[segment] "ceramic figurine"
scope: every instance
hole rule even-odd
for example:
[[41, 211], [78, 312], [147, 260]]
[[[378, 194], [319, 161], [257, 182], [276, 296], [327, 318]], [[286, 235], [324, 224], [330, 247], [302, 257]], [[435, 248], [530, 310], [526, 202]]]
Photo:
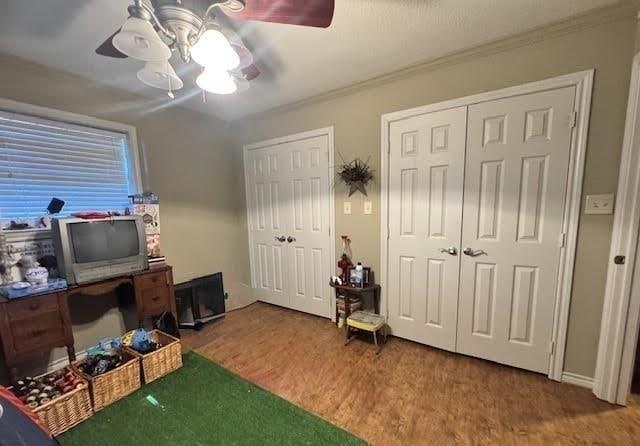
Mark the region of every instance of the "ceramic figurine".
[[33, 256], [25, 255], [20, 260], [19, 265], [23, 272], [23, 276], [26, 281], [33, 285], [36, 284], [42, 284], [47, 283], [49, 273], [47, 269], [40, 266]]
[[348, 283], [349, 280], [348, 273], [349, 268], [354, 265], [351, 260], [352, 254], [350, 243], [352, 243], [347, 235], [341, 236], [342, 242], [342, 250], [341, 257], [337, 264], [338, 267], [342, 272], [340, 276], [342, 283]]
[[7, 242], [7, 238], [5, 234], [2, 234], [2, 230], [0, 228], [0, 273], [1, 283], [6, 284], [12, 283], [14, 281], [12, 273], [12, 269], [15, 263], [12, 259], [10, 254], [11, 246]]

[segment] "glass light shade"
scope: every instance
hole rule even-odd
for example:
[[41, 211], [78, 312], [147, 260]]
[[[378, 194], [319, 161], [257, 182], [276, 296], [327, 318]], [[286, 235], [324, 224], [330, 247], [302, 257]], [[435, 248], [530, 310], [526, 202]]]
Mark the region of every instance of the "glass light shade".
[[253, 57], [250, 51], [247, 49], [239, 35], [233, 31], [227, 28], [224, 28], [220, 30], [226, 38], [233, 49], [238, 55], [240, 61], [236, 69], [245, 68], [253, 63]]
[[137, 76], [140, 81], [152, 87], [167, 90], [180, 90], [183, 86], [183, 82], [177, 75], [173, 68], [167, 60], [161, 61], [147, 62], [143, 68], [137, 72]]
[[215, 29], [207, 29], [198, 40], [191, 48], [191, 56], [195, 62], [205, 67], [210, 67], [221, 70], [234, 70], [240, 63], [240, 57], [232, 48], [224, 34]]
[[232, 94], [238, 89], [237, 85], [233, 78], [227, 71], [208, 68], [206, 68], [204, 72], [199, 75], [196, 80], [197, 85], [204, 90], [216, 94]]
[[146, 61], [155, 61], [168, 60], [171, 56], [171, 49], [162, 41], [153, 27], [148, 21], [134, 17], [129, 17], [122, 27], [120, 32], [114, 36], [112, 42], [115, 48], [127, 55], [135, 59]]
[[246, 78], [239, 76], [233, 76], [237, 87], [237, 92], [242, 92], [248, 90], [250, 87], [250, 82], [246, 80]]

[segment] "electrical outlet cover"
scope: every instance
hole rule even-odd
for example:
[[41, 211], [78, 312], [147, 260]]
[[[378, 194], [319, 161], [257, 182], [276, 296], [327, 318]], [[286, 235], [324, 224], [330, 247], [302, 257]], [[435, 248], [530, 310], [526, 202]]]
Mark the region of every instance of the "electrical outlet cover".
[[343, 204], [343, 212], [345, 215], [349, 215], [352, 213], [351, 210], [351, 202], [349, 201], [345, 201]]
[[586, 195], [585, 214], [613, 214], [614, 210], [614, 194], [599, 194], [595, 195]]
[[364, 201], [364, 214], [367, 215], [371, 215], [372, 213], [372, 201], [367, 201]]

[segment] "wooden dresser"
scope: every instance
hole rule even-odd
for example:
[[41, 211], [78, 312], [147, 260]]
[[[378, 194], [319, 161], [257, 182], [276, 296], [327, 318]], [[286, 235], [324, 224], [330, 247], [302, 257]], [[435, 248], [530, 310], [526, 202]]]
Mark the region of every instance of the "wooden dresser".
[[68, 307], [68, 298], [76, 294], [91, 295], [101, 295], [115, 290], [123, 284], [131, 284], [134, 290], [139, 326], [147, 318], [161, 315], [165, 312], [170, 312], [177, 318], [172, 273], [172, 268], [168, 266], [161, 266], [140, 273], [112, 278], [92, 283], [71, 286], [67, 289], [40, 295], [24, 297], [12, 300], [0, 298], [0, 335], [5, 361], [11, 377], [17, 376], [17, 365], [26, 359], [48, 353], [53, 347], [66, 347], [70, 361], [76, 360], [71, 320]]

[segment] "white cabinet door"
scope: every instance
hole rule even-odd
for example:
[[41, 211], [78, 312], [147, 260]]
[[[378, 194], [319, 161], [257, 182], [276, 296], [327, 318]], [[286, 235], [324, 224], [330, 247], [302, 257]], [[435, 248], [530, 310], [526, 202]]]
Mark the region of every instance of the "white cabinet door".
[[253, 241], [252, 252], [252, 262], [258, 298], [267, 302], [326, 317], [332, 315], [329, 282], [334, 261], [331, 254], [332, 238], [330, 232], [330, 200], [331, 186], [329, 176], [329, 135], [295, 138], [288, 141], [248, 150], [246, 176], [249, 203], [250, 229]]
[[459, 352], [547, 374], [561, 244], [563, 239], [562, 226], [569, 160], [575, 87], [559, 89], [473, 105], [469, 107], [465, 176], [462, 247], [474, 251], [461, 256], [460, 296], [457, 347]]
[[[389, 324], [394, 335], [449, 350], [455, 350], [456, 336], [460, 248], [467, 110], [463, 107], [418, 116], [392, 123], [390, 130], [389, 220], [388, 289], [384, 291], [388, 297], [388, 312]], [[453, 248], [457, 252], [447, 253], [448, 248]]]

